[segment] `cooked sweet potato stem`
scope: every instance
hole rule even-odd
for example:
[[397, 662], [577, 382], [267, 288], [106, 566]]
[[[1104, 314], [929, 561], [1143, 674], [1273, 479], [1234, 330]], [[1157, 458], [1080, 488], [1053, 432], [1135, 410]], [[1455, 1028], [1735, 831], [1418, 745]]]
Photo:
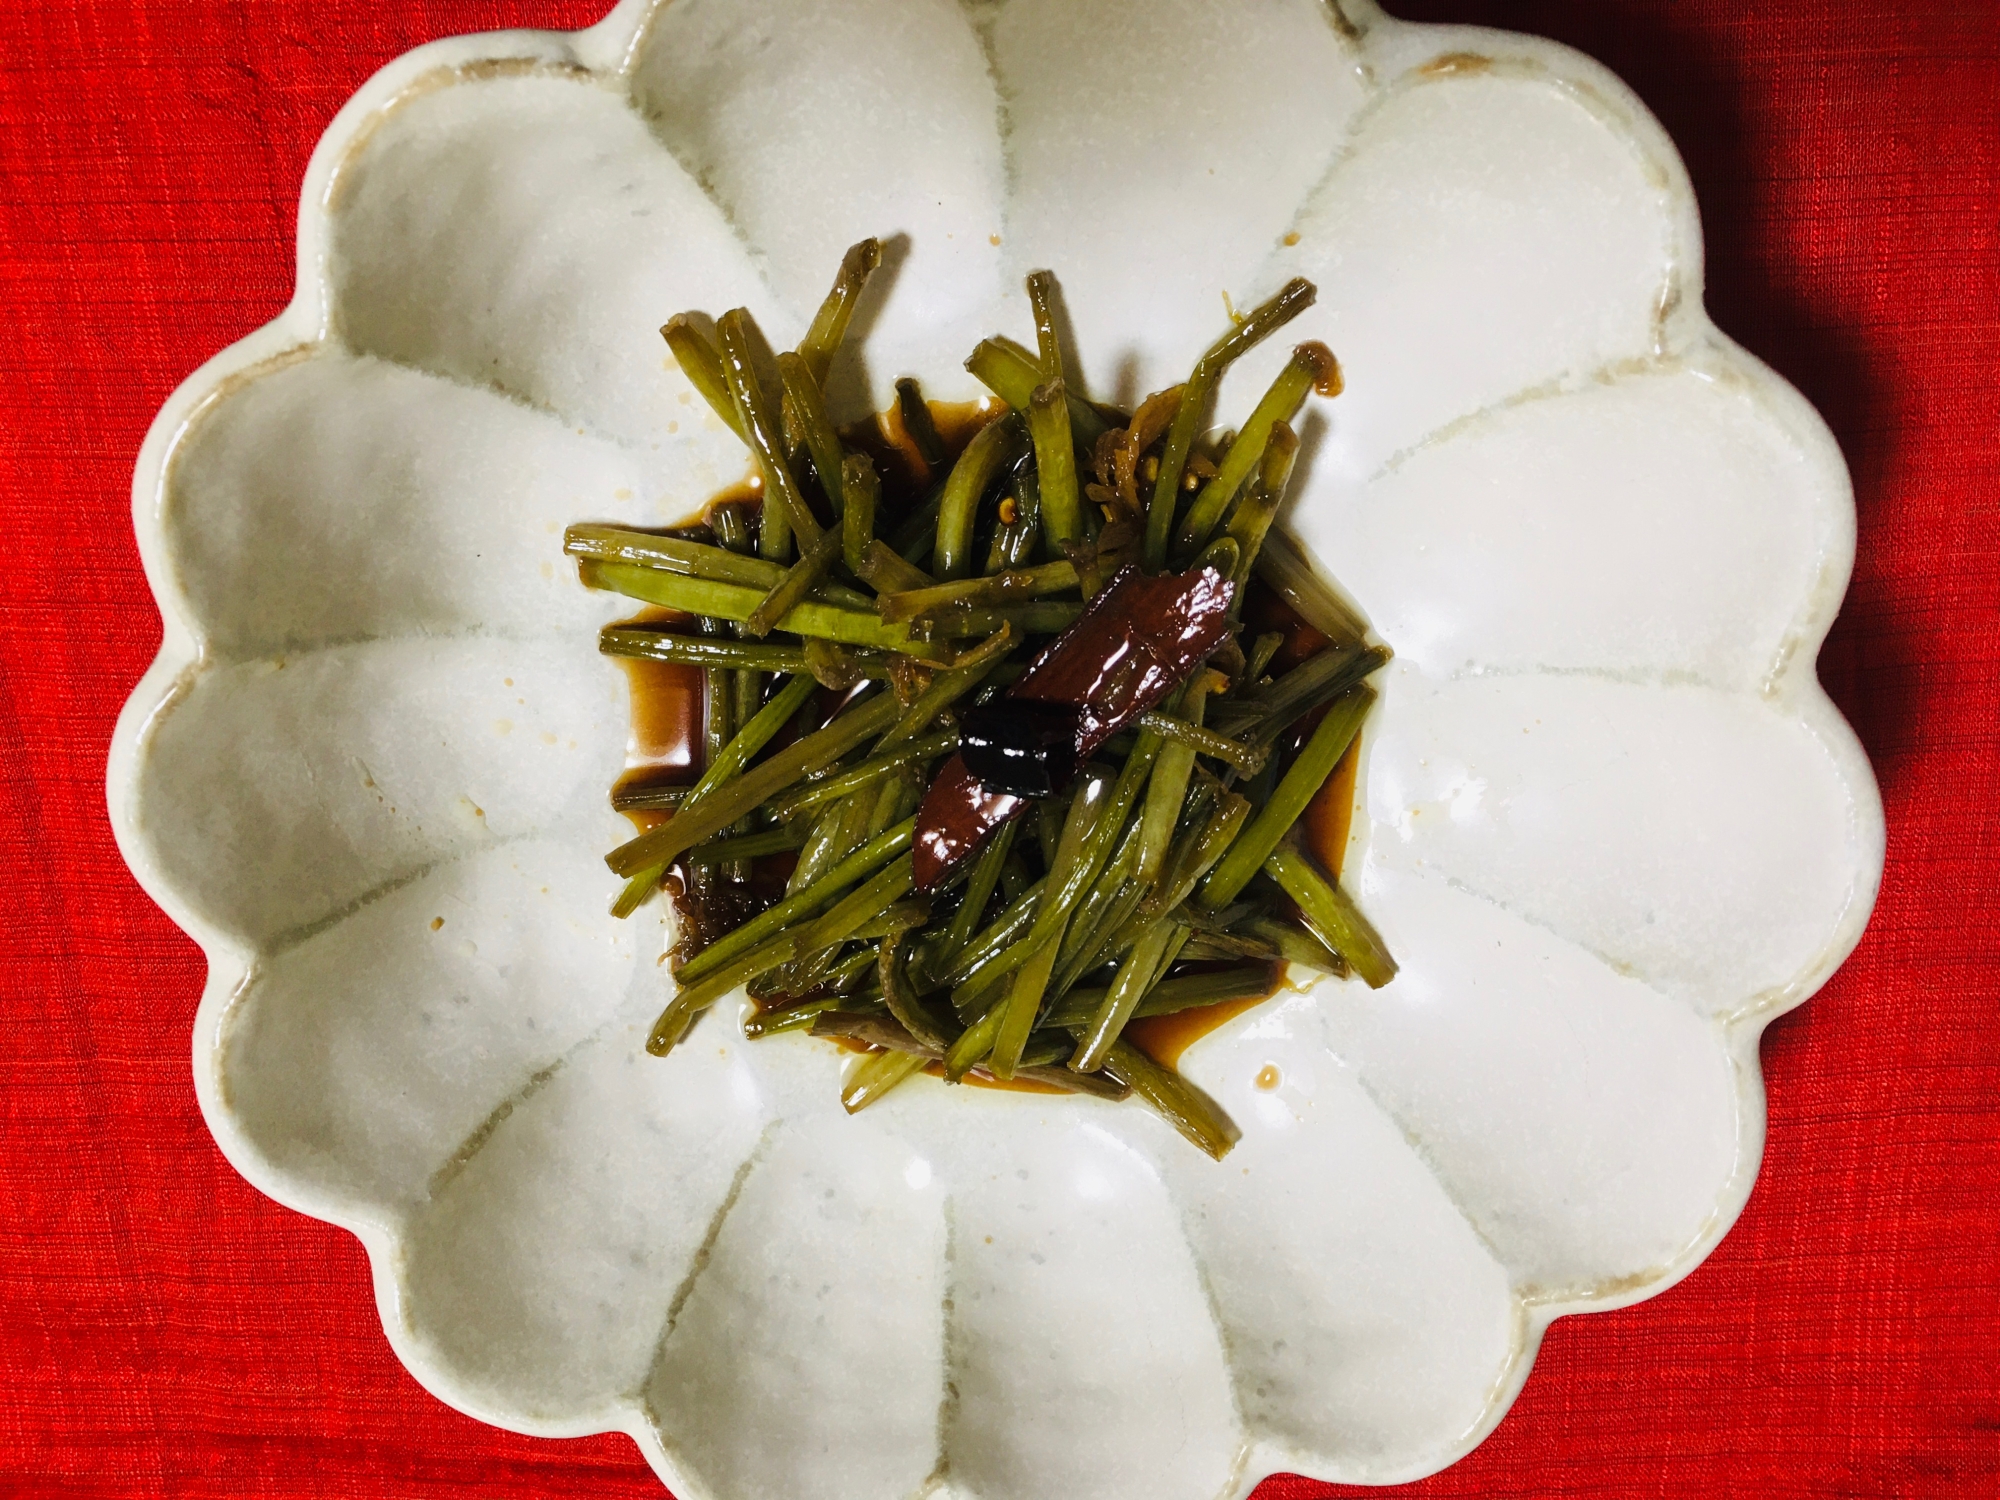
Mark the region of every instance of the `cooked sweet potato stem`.
[[1183, 396], [1168, 432], [1148, 509], [1143, 560], [1148, 570], [1157, 571], [1165, 565], [1175, 524], [1182, 479], [1209, 397], [1222, 374], [1235, 359], [1313, 304], [1317, 290], [1304, 278], [1296, 278], [1258, 307], [1201, 355], [1185, 386]]
[[[1005, 404], [974, 427], [933, 414], [914, 378], [897, 378], [895, 411], [873, 432], [833, 425], [827, 382], [881, 248], [867, 239], [852, 247], [796, 350], [772, 355], [746, 310], [672, 318], [661, 331], [688, 380], [751, 451], [759, 500], [724, 504], [671, 534], [584, 522], [563, 537], [585, 583], [681, 614], [604, 628], [604, 654], [696, 666], [706, 682], [704, 773], [692, 788], [635, 783], [613, 805], [669, 814], [606, 860], [628, 882], [613, 910], [628, 913], [676, 868], [698, 913], [648, 1050], [670, 1052], [704, 1010], [742, 985], [759, 1001], [745, 1035], [808, 1031], [868, 1047], [841, 1089], [846, 1109], [865, 1108], [939, 1063], [947, 1079], [1026, 1079], [1111, 1100], [1135, 1095], [1211, 1156], [1226, 1154], [1239, 1132], [1205, 1092], [1137, 1047], [1126, 1029], [1135, 1018], [1267, 993], [1288, 965], [1386, 984], [1395, 962], [1348, 895], [1290, 832], [1355, 736], [1374, 694], [1364, 680], [1390, 659], [1353, 609], [1274, 525], [1300, 448], [1292, 421], [1310, 391], [1337, 392], [1339, 367], [1322, 344], [1300, 344], [1222, 453], [1197, 442], [1216, 383], [1236, 359], [1313, 303], [1311, 284], [1292, 281], [1209, 346], [1184, 384], [1153, 394], [1130, 416], [1081, 398], [1076, 351], [1063, 346], [1055, 277], [1040, 270], [1026, 279], [1035, 349], [996, 335], [975, 348], [966, 367]], [[1008, 738], [995, 717], [962, 742], [955, 715], [1010, 692], [1051, 636], [1066, 632], [1125, 566], [1161, 572], [1170, 553], [1194, 580], [1221, 574], [1235, 595], [1209, 608], [1223, 645], [1103, 725], [1072, 785], [937, 865], [915, 893], [927, 782], [962, 743], [967, 762]], [[1288, 636], [1246, 629], [1242, 590], [1255, 579], [1328, 639], [1316, 653], [1269, 679]], [[782, 897], [754, 915], [701, 915], [769, 855], [795, 856]], [[1105, 671], [1141, 672], [1147, 647], [1134, 634], [1107, 663]], [[864, 446], [919, 488], [895, 500]], [[795, 740], [779, 738], [818, 695]]]

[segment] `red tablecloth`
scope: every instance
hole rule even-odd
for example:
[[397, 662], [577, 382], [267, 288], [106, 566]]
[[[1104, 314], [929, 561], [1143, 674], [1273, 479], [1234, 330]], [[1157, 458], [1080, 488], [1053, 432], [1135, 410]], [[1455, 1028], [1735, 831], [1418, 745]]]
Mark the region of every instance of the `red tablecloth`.
[[[1686, 154], [1708, 226], [1709, 304], [1720, 324], [1791, 379], [1830, 420], [1860, 495], [1860, 561], [1820, 672], [1872, 755], [1889, 810], [1889, 859], [1881, 899], [1861, 950], [1814, 1002], [1772, 1028], [1765, 1046], [1772, 1130], [1762, 1179], [1735, 1233], [1691, 1279], [1638, 1309], [1557, 1323], [1515, 1410], [1475, 1456], [1403, 1495], [1497, 1497], [2000, 1495], [2000, 698], [2000, 9], [1995, 0], [1409, 0], [1408, 11], [1550, 34], [1596, 55], [1638, 88]], [[382, 62], [436, 35], [514, 25], [575, 26], [598, 17], [603, 0], [7, 0], [0, 22], [0, 453], [5, 475], [0, 553], [0, 941], [0, 1488], [10, 1495], [509, 1496], [658, 1494], [627, 1439], [539, 1442], [484, 1428], [424, 1395], [389, 1355], [354, 1240], [261, 1199], [224, 1165], [195, 1111], [187, 1046], [203, 963], [123, 871], [103, 812], [103, 760], [116, 711], [160, 639], [127, 521], [131, 463], [155, 407], [198, 362], [275, 314], [291, 292], [293, 209], [308, 151], [340, 103]], [[1279, 1478], [1260, 1500], [1337, 1493]]]

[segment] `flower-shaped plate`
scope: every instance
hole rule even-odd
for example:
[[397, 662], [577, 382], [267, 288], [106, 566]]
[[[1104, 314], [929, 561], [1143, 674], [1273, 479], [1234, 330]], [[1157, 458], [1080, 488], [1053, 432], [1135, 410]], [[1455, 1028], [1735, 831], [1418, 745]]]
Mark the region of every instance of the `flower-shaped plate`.
[[[1759, 1030], [1823, 981], [1859, 937], [1881, 868], [1882, 816], [1866, 762], [1811, 670], [1852, 560], [1853, 502], [1837, 449], [1805, 403], [1705, 319], [1695, 203], [1671, 145], [1626, 88], [1579, 55], [1520, 36], [1400, 24], [1358, 0], [630, 0], [590, 31], [463, 37], [384, 68], [334, 120], [307, 173], [293, 305], [193, 376], [162, 410], [138, 463], [134, 520], [166, 637], [114, 740], [109, 805], [127, 861], [210, 960], [193, 1048], [200, 1103], [223, 1151], [263, 1191], [361, 1236], [392, 1345], [430, 1391], [487, 1421], [546, 1435], [625, 1429], [682, 1497], [1240, 1496], [1272, 1470], [1379, 1483], [1430, 1473], [1469, 1450], [1504, 1413], [1551, 1318], [1647, 1297], [1695, 1267], [1741, 1210], [1763, 1146]], [[832, 383], [841, 414], [865, 413], [908, 371], [943, 400], [977, 395], [957, 361], [984, 334], [1028, 330], [1021, 273], [1057, 270], [1089, 386], [1124, 401], [1180, 378], [1225, 315], [1303, 273], [1321, 298], [1290, 330], [1339, 352], [1349, 392], [1310, 423], [1289, 523], [1399, 650], [1366, 743], [1346, 876], [1404, 964], [1382, 992], [1330, 981], [1276, 999], [1198, 1042], [1183, 1064], [1244, 1126], [1242, 1145], [1218, 1166], [1141, 1109], [914, 1084], [851, 1120], [836, 1105], [837, 1056], [806, 1037], [751, 1043], [717, 1023], [663, 1064], [641, 1048], [663, 994], [664, 916], [613, 922], [602, 854], [624, 830], [603, 799], [626, 751], [626, 688], [592, 639], [619, 605], [578, 588], [558, 533], [581, 517], [663, 525], [743, 474], [744, 456], [669, 361], [653, 330], [670, 312], [748, 304], [776, 343], [797, 338], [844, 246], [875, 233], [890, 249]], [[1245, 411], [1284, 351], [1266, 348], [1230, 375], [1218, 411]]]

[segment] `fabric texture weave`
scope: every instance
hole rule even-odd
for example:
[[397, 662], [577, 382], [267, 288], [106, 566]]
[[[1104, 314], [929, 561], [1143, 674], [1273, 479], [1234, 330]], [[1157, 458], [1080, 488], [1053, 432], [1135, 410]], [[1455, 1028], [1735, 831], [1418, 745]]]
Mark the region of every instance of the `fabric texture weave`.
[[[1541, 33], [1580, 47], [1624, 77], [1657, 113], [1687, 159], [1706, 223], [1709, 308], [1720, 326], [1794, 382], [1828, 419], [1854, 471], [1861, 520], [1855, 579], [1819, 669], [1874, 760], [1889, 818], [1888, 866], [1873, 922], [1856, 955], [1809, 1006], [1773, 1025], [1763, 1046], [1772, 1123], [1763, 1174], [1741, 1222], [1705, 1266], [1665, 1295], [1626, 1311], [1558, 1322], [1513, 1413], [1472, 1457], [1419, 1485], [1367, 1492], [1278, 1476], [1258, 1500], [1357, 1495], [1573, 1500], [1731, 1492], [1771, 1497], [2000, 1495], [2000, 678], [2000, 8], [1991, 1], [1404, 0], [1397, 14]], [[400, 1370], [381, 1335], [364, 1257], [351, 1237], [265, 1201], [227, 1168], [197, 1115], [187, 1053], [202, 959], [124, 872], [104, 813], [103, 764], [116, 713], [160, 641], [128, 520], [131, 464], [158, 404], [199, 362], [277, 313], [291, 292], [296, 194], [311, 147], [342, 102], [378, 65], [438, 35], [510, 27], [577, 27], [600, 18], [603, 0], [11, 0], [0, 19], [0, 507], [0, 998], [9, 1027], [0, 1065], [0, 1491], [19, 1496], [657, 1496], [660, 1487], [623, 1436], [553, 1443], [509, 1435], [444, 1409]]]

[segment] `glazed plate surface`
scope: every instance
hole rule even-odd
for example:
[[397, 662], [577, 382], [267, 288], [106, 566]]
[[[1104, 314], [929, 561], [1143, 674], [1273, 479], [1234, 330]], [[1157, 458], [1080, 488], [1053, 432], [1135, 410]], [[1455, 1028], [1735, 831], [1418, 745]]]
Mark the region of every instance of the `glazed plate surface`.
[[[307, 173], [294, 304], [190, 378], [157, 418], [135, 475], [135, 522], [166, 640], [122, 717], [110, 762], [111, 815], [132, 870], [209, 957], [193, 1055], [201, 1107], [228, 1159], [267, 1194], [361, 1236], [390, 1342], [428, 1390], [489, 1422], [551, 1436], [624, 1429], [682, 1500], [1241, 1496], [1271, 1471], [1390, 1483], [1450, 1464], [1500, 1421], [1551, 1319], [1646, 1298], [1698, 1265], [1746, 1201], [1764, 1142], [1759, 1032], [1833, 972], [1865, 924], [1882, 862], [1882, 816], [1867, 763], [1812, 672], [1851, 565], [1854, 506], [1839, 452], [1812, 410], [1706, 320], [1694, 199], [1673, 148], [1631, 93], [1588, 59], [1526, 37], [1402, 24], [1355, 0], [629, 0], [590, 31], [455, 38], [392, 63], [334, 120]], [[665, 991], [661, 903], [616, 923], [602, 853], [625, 835], [603, 796], [626, 753], [625, 679], [594, 648], [621, 603], [580, 589], [559, 542], [574, 519], [665, 525], [743, 475], [746, 455], [680, 376], [654, 330], [672, 312], [747, 304], [777, 346], [796, 341], [846, 245], [872, 233], [891, 251], [832, 382], [837, 416], [879, 408], [905, 372], [943, 401], [980, 394], [958, 363], [982, 336], [1029, 333], [1023, 273], [1058, 273], [1089, 388], [1124, 402], [1180, 379], [1226, 315], [1304, 274], [1320, 299], [1281, 339], [1323, 338], [1342, 358], [1348, 391], [1311, 421], [1287, 522], [1398, 648], [1367, 738], [1346, 877], [1404, 965], [1383, 991], [1332, 981], [1278, 997], [1197, 1043], [1183, 1064], [1245, 1130], [1219, 1166], [1141, 1109], [913, 1084], [851, 1120], [837, 1106], [838, 1055], [797, 1035], [751, 1044], [721, 1015], [665, 1063], [642, 1052]], [[1230, 375], [1217, 411], [1246, 411], [1285, 352], [1266, 347]]]

